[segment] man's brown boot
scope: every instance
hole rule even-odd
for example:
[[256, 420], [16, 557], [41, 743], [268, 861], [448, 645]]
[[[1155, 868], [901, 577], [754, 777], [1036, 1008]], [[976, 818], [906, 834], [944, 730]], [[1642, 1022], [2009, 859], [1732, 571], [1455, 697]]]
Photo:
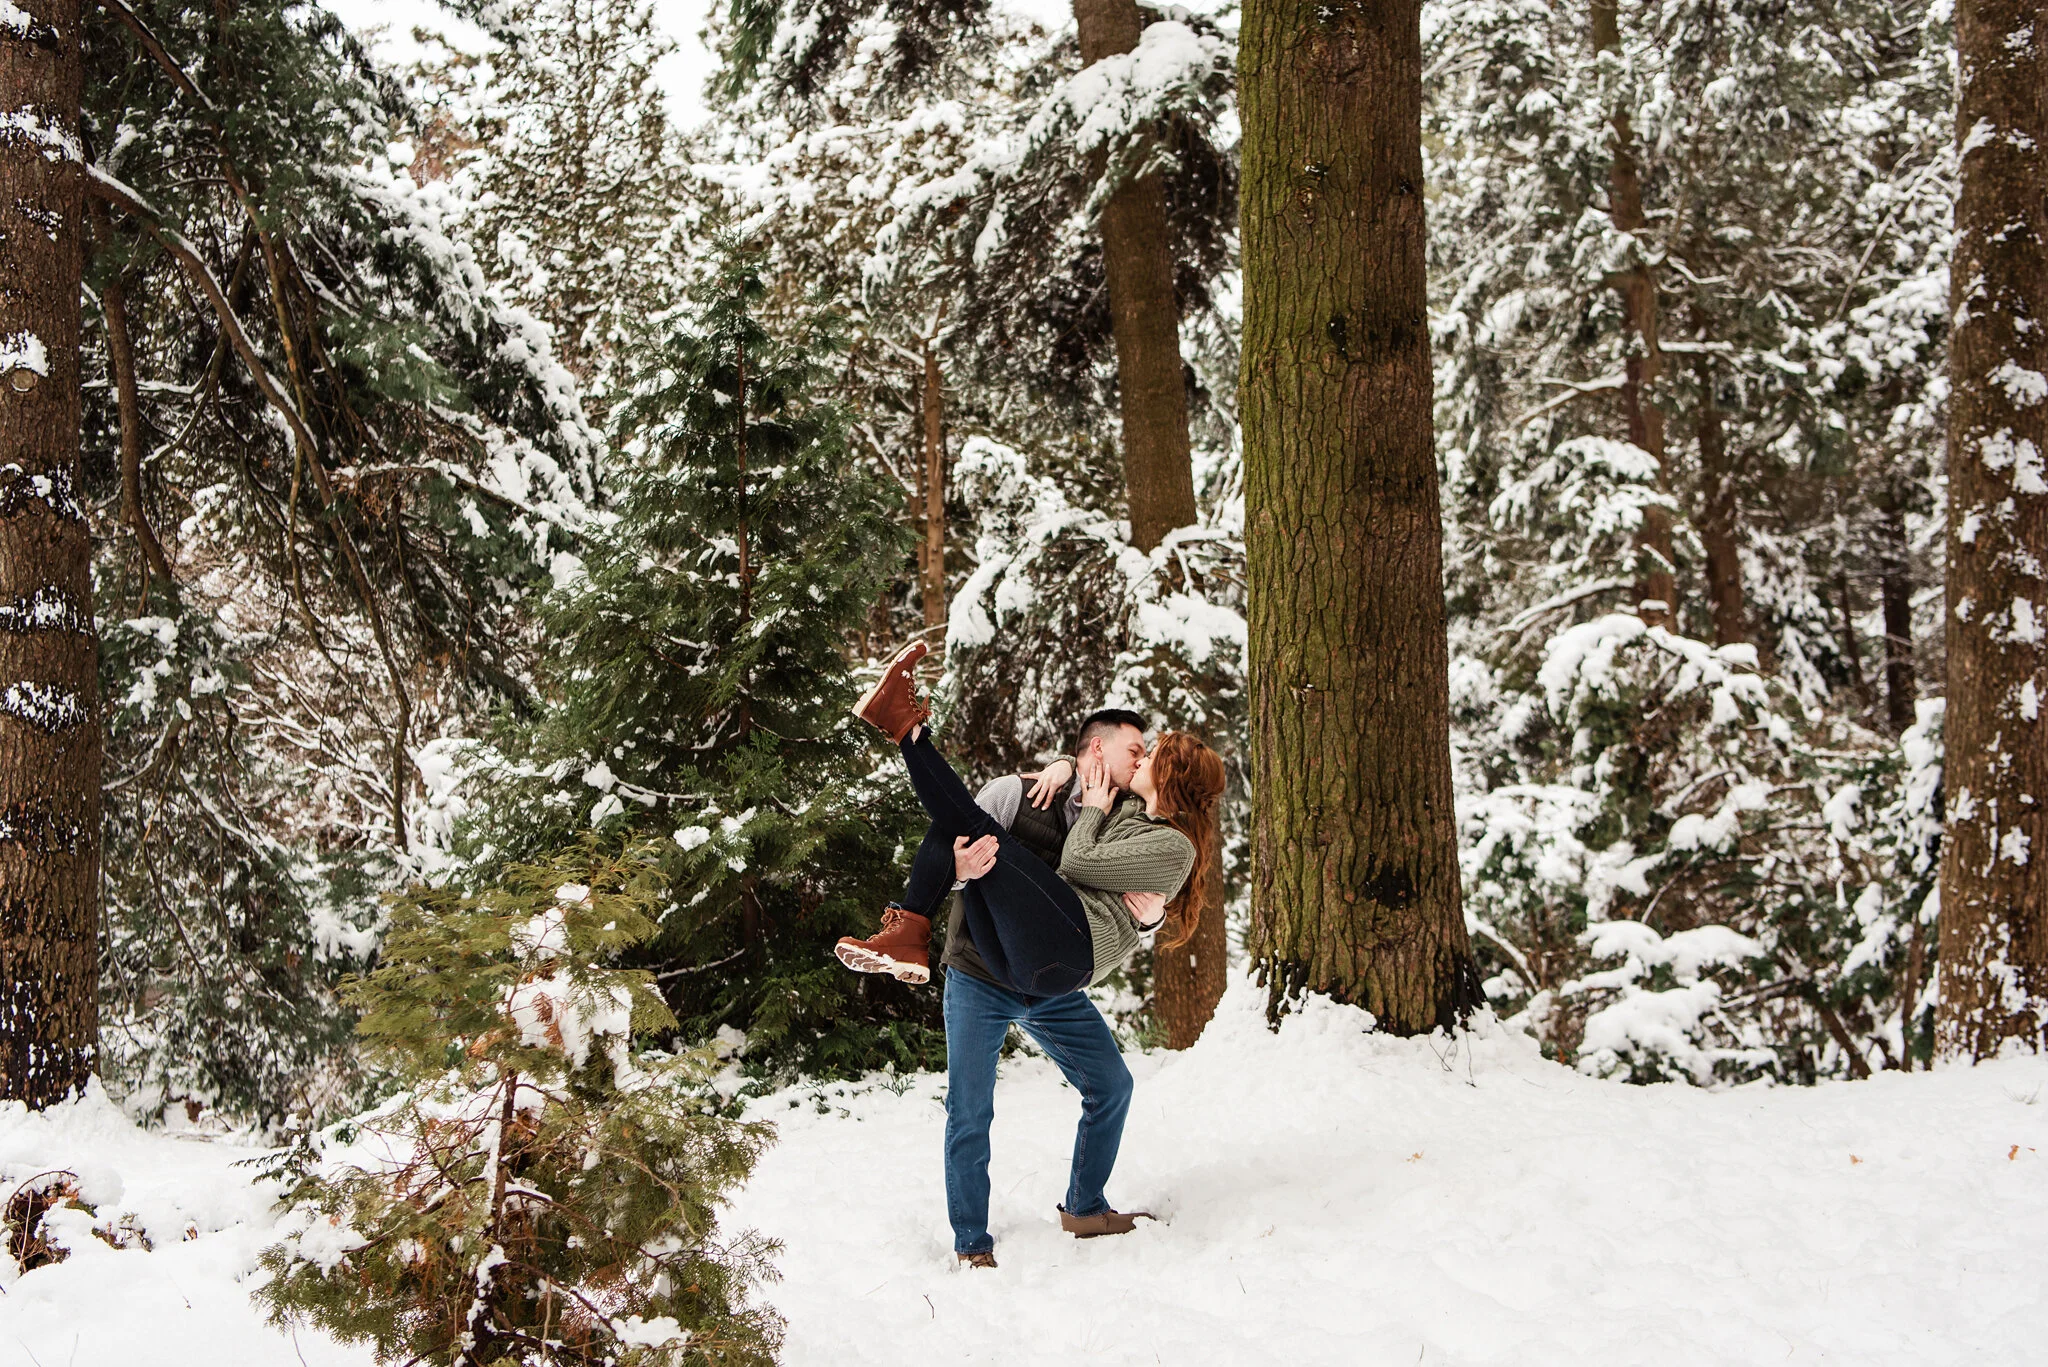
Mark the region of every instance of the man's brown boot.
[[1059, 1206], [1061, 1228], [1079, 1238], [1089, 1238], [1127, 1233], [1133, 1231], [1137, 1218], [1156, 1219], [1150, 1212], [1121, 1212], [1111, 1209], [1085, 1216], [1076, 1216]]
[[929, 718], [931, 710], [917, 699], [914, 680], [915, 667], [929, 651], [923, 641], [914, 641], [889, 662], [881, 678], [853, 708], [853, 715], [881, 730], [894, 743], [899, 744], [912, 729]]
[[841, 961], [856, 971], [870, 973], [889, 973], [907, 984], [923, 984], [930, 980], [929, 955], [930, 922], [928, 918], [896, 905], [884, 909], [881, 930], [874, 936], [864, 940], [844, 936], [838, 943], [834, 952]]
[[958, 1263], [964, 1267], [996, 1269], [997, 1263], [992, 1250], [976, 1253], [960, 1253], [956, 1255]]

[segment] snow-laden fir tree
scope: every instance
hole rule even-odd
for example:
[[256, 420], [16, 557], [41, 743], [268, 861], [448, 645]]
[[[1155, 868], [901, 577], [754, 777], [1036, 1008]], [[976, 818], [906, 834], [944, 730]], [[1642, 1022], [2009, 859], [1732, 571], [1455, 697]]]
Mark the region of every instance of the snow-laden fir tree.
[[899, 890], [898, 845], [909, 833], [907, 796], [847, 713], [860, 688], [848, 647], [906, 548], [891, 491], [848, 460], [845, 414], [822, 390], [839, 353], [835, 318], [821, 311], [787, 332], [765, 328], [760, 254], [728, 239], [714, 271], [656, 331], [640, 378], [617, 417], [622, 463], [613, 511], [587, 541], [583, 566], [546, 605], [549, 648], [538, 711], [503, 737], [504, 762], [479, 774], [481, 857], [553, 847], [584, 829], [657, 835], [664, 842], [671, 887], [644, 955], [689, 1038], [727, 1027], [749, 1032], [751, 1063], [830, 1073], [937, 1061], [936, 994], [846, 973], [828, 953], [839, 935], [870, 930], [882, 905]]
[[310, 1322], [345, 1342], [368, 1340], [382, 1363], [604, 1367], [682, 1367], [773, 1363], [781, 1324], [748, 1295], [768, 1275], [773, 1246], [749, 1234], [723, 1235], [716, 1213], [770, 1138], [768, 1126], [726, 1118], [706, 1078], [716, 1060], [649, 1051], [638, 1041], [675, 1024], [647, 972], [619, 968], [620, 959], [655, 936], [664, 887], [658, 849], [588, 839], [545, 861], [505, 868], [496, 884], [473, 893], [418, 887], [396, 902], [378, 968], [347, 989], [367, 1048], [383, 1072], [404, 1086], [373, 1109], [280, 1151], [272, 1166], [286, 1180], [284, 1238], [263, 1256], [271, 1278], [257, 1294], [279, 1324]]
[[672, 303], [683, 259], [703, 202], [690, 182], [679, 135], [669, 120], [656, 71], [676, 46], [657, 26], [646, 0], [551, 0], [521, 9], [506, 40], [480, 55], [453, 51], [412, 71], [413, 96], [427, 104], [421, 150], [475, 207], [460, 228], [487, 274], [553, 329], [556, 351], [600, 406], [623, 379], [627, 348], [640, 321]]

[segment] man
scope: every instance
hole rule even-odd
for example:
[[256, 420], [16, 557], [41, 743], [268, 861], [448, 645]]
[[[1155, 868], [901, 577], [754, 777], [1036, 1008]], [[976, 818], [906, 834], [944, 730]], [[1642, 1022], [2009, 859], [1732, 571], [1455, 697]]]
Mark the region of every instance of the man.
[[[948, 1210], [960, 1262], [974, 1267], [996, 1266], [988, 1226], [990, 1137], [997, 1064], [1010, 1024], [1020, 1025], [1058, 1065], [1082, 1099], [1067, 1196], [1060, 1208], [1062, 1227], [1080, 1238], [1129, 1232], [1136, 1214], [1114, 1211], [1106, 1202], [1103, 1190], [1116, 1159], [1133, 1084], [1108, 1024], [1082, 990], [1045, 998], [1023, 996], [997, 981], [984, 964], [965, 925], [959, 887], [988, 872], [996, 857], [996, 838], [990, 835], [978, 841], [955, 840], [956, 891], [949, 912], [944, 953], [944, 1014], [948, 1047], [948, 1090], [944, 1156]], [[1074, 764], [1058, 761], [1038, 775], [1003, 775], [982, 788], [975, 801], [1050, 867], [1059, 867], [1062, 846], [1080, 808]], [[1075, 757], [1099, 757], [1117, 791], [1128, 791], [1134, 769], [1146, 753], [1143, 716], [1123, 709], [1102, 709], [1083, 720]], [[1164, 899], [1132, 902], [1133, 914], [1143, 923], [1158, 920]]]

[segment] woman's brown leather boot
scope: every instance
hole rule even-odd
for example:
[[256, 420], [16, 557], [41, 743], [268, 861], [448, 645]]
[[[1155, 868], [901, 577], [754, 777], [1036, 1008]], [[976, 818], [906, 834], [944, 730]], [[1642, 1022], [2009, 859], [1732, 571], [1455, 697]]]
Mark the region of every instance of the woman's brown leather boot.
[[929, 718], [931, 710], [917, 699], [913, 670], [929, 650], [922, 641], [914, 641], [897, 654], [885, 669], [881, 678], [853, 708], [853, 715], [881, 730], [894, 743], [899, 744], [913, 728]]
[[928, 982], [930, 978], [929, 957], [930, 922], [928, 918], [901, 907], [891, 906], [884, 909], [881, 931], [866, 940], [843, 936], [834, 951], [843, 963], [859, 972], [890, 973], [902, 982], [915, 985]]

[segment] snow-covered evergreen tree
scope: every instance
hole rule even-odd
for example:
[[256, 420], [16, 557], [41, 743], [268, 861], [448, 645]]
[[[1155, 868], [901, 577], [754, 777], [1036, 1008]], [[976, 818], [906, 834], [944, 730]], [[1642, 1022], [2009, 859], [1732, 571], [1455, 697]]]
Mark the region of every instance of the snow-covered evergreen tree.
[[682, 142], [668, 118], [656, 71], [675, 45], [658, 27], [647, 0], [552, 0], [521, 10], [508, 40], [482, 55], [453, 52], [414, 71], [412, 85], [429, 110], [422, 148], [472, 206], [460, 228], [488, 275], [553, 329], [556, 351], [602, 405], [623, 379], [632, 332], [650, 315], [670, 306], [703, 203], [688, 175]]
[[715, 270], [659, 328], [639, 380], [617, 418], [623, 464], [613, 508], [545, 612], [549, 650], [538, 711], [510, 727], [501, 764], [480, 769], [479, 858], [554, 847], [591, 828], [656, 835], [666, 842], [671, 891], [646, 959], [690, 1039], [723, 1027], [748, 1031], [750, 1063], [827, 1072], [932, 1064], [937, 1056], [935, 995], [848, 974], [824, 951], [843, 933], [865, 932], [898, 885], [897, 843], [910, 833], [908, 797], [899, 780], [884, 780], [848, 707], [860, 691], [847, 649], [906, 546], [889, 490], [847, 460], [846, 416], [823, 391], [840, 348], [833, 316], [816, 312], [800, 330], [770, 331], [760, 314], [770, 290], [758, 253], [729, 239]]

